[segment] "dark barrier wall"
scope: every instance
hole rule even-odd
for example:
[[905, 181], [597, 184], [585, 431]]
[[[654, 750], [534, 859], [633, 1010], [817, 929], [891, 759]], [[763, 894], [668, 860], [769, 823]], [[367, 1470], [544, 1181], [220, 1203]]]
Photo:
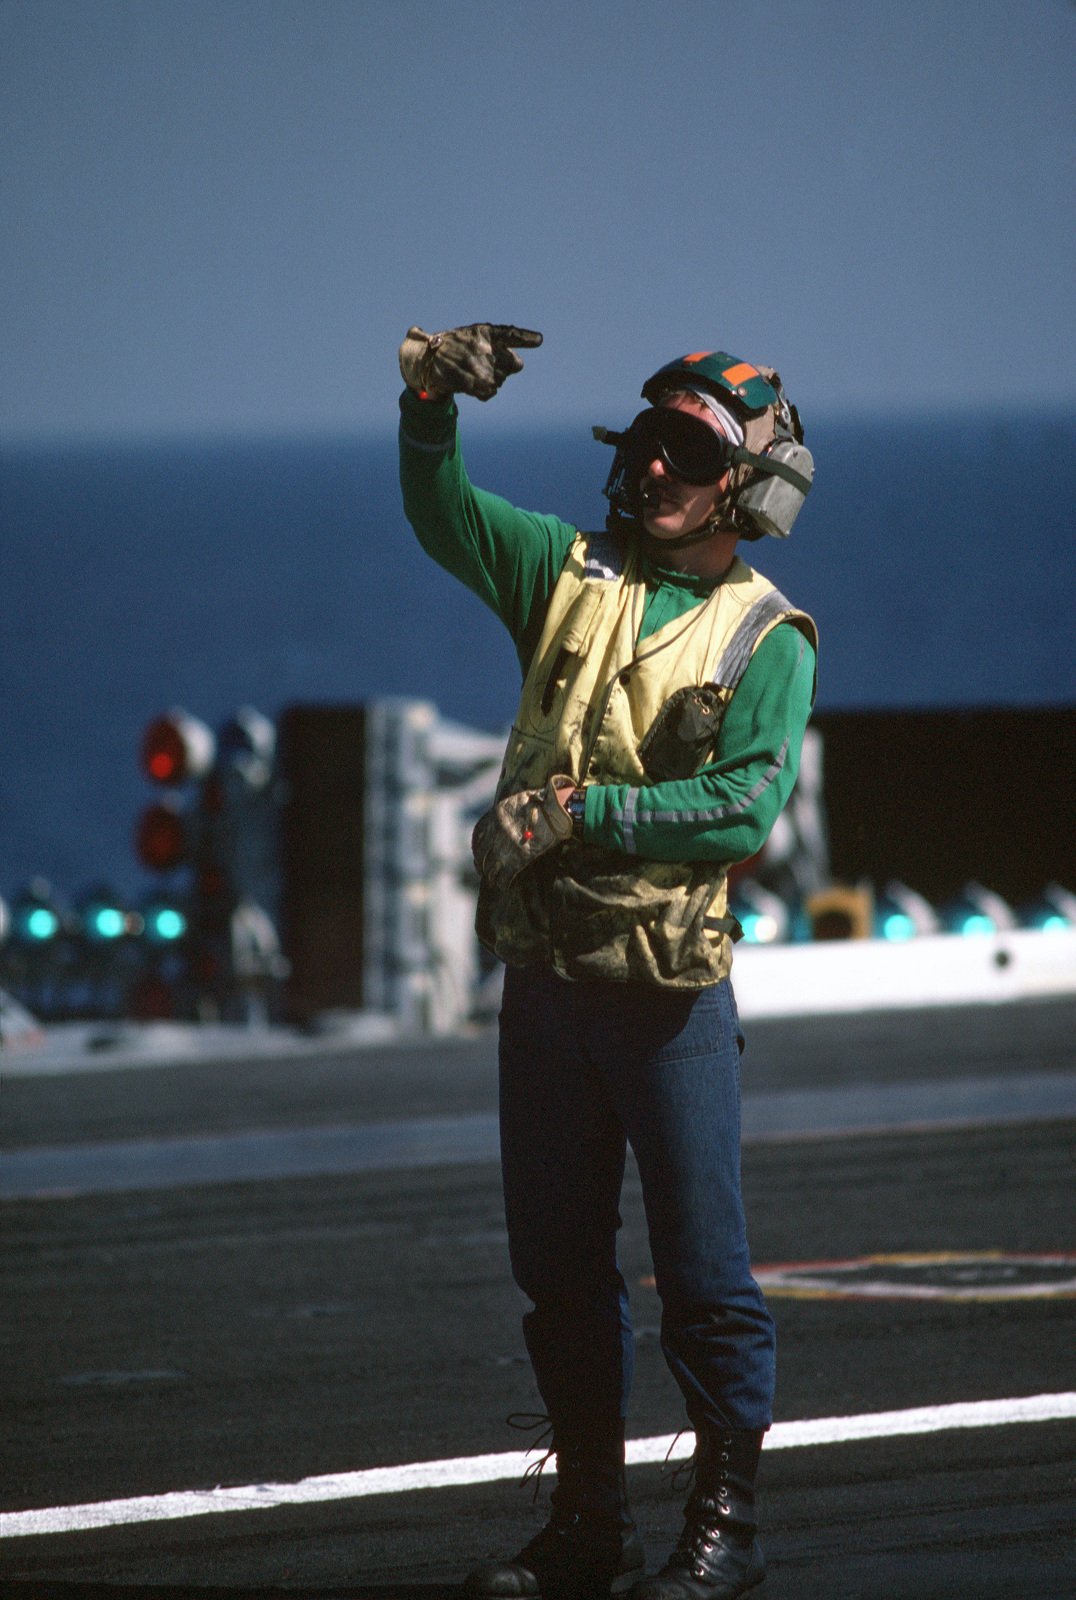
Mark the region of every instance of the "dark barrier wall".
[[952, 897], [970, 880], [978, 881], [1016, 905], [1030, 901], [1051, 881], [1076, 891], [1076, 707], [1048, 709], [856, 712], [819, 712], [813, 720], [824, 741], [825, 792], [834, 878], [852, 883], [867, 878], [880, 888], [891, 878], [899, 879], [934, 903]]
[[289, 1015], [299, 1021], [328, 1010], [359, 1007], [363, 1004], [364, 910], [365, 715], [362, 706], [294, 706], [285, 710], [279, 722], [278, 760], [283, 794], [281, 825], [281, 941], [291, 969], [287, 987]]

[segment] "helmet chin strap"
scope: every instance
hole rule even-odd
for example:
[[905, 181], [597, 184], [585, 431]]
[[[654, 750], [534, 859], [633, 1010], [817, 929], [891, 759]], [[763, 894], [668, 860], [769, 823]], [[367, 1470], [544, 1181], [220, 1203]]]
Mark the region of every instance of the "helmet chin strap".
[[704, 542], [719, 533], [737, 531], [731, 521], [725, 519], [724, 512], [729, 508], [727, 495], [720, 510], [716, 511], [698, 528], [671, 539], [657, 538], [646, 529], [641, 516], [638, 520], [640, 537], [649, 555], [655, 555], [662, 551], [677, 551]]

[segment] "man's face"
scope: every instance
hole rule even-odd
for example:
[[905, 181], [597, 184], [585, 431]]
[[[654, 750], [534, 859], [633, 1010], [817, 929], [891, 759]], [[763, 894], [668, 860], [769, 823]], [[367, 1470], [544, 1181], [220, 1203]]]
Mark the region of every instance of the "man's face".
[[[642, 522], [647, 532], [657, 540], [670, 540], [697, 530], [711, 517], [727, 490], [730, 474], [726, 471], [718, 481], [703, 485], [691, 484], [676, 476], [658, 454], [648, 464], [639, 485], [643, 501]], [[721, 436], [726, 437], [716, 417], [696, 395], [677, 391], [662, 397], [660, 407], [679, 410], [700, 420]]]

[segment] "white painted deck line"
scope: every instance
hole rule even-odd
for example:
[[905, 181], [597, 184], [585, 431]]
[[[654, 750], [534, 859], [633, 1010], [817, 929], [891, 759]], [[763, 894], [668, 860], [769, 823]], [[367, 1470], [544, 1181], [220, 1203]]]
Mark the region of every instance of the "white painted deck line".
[[[527, 1452], [517, 1451], [308, 1477], [295, 1483], [277, 1483], [176, 1492], [101, 1502], [0, 1514], [0, 1538], [67, 1533], [115, 1526], [327, 1502], [496, 1481], [521, 1476], [531, 1459]], [[902, 1437], [940, 1431], [1065, 1420], [1076, 1417], [1076, 1391], [1028, 1397], [922, 1407], [886, 1412], [778, 1423], [768, 1433], [766, 1450], [823, 1446], [877, 1438]], [[665, 1461], [679, 1436], [667, 1435], [629, 1441], [627, 1463], [635, 1465]], [[693, 1434], [683, 1433], [675, 1450], [676, 1457], [686, 1457], [694, 1447]]]

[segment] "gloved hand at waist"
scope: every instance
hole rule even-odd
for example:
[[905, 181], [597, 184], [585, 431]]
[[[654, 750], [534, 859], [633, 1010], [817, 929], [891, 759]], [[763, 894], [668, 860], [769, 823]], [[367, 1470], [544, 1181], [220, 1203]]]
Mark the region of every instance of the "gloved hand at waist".
[[572, 836], [572, 822], [562, 802], [574, 789], [574, 780], [563, 775], [555, 775], [543, 788], [527, 790], [506, 797], [480, 817], [472, 836], [472, 854], [479, 876], [496, 891], [506, 890], [517, 875], [539, 857]]
[[440, 398], [453, 393], [465, 393], [486, 402], [497, 392], [507, 377], [522, 370], [523, 362], [512, 347], [537, 348], [543, 341], [540, 333], [510, 325], [477, 323], [429, 335], [417, 326], [412, 326], [400, 348], [399, 359], [401, 373], [407, 387], [430, 398]]

